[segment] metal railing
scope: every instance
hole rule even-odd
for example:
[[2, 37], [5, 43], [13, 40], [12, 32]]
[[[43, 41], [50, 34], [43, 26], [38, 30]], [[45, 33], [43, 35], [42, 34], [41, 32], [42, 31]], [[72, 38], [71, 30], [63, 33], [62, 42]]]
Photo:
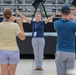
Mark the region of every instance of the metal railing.
[[[18, 4], [17, 0], [16, 3], [12, 2], [11, 4], [7, 4], [2, 2], [0, 4], [0, 15], [1, 15], [4, 8], [8, 7], [12, 9], [13, 10], [13, 14], [15, 14], [15, 11], [18, 10], [24, 14], [25, 15], [29, 17], [31, 17], [33, 14], [35, 10], [36, 9], [32, 6], [32, 2], [31, 4], [27, 4], [23, 3], [24, 4]], [[66, 5], [64, 4], [55, 4], [49, 3], [51, 4], [44, 4], [48, 17], [49, 16], [55, 13], [56, 10], [60, 10], [63, 5]], [[44, 17], [45, 17], [44, 11], [42, 12]], [[37, 11], [40, 11], [40, 9], [39, 7]], [[70, 4], [66, 4], [69, 6], [70, 6]]]

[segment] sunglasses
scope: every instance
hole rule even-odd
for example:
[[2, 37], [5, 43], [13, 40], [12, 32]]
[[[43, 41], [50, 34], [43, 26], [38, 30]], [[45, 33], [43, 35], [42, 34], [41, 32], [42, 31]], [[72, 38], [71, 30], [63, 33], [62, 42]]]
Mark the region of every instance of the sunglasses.
[[76, 9], [72, 9], [70, 10], [74, 10]]

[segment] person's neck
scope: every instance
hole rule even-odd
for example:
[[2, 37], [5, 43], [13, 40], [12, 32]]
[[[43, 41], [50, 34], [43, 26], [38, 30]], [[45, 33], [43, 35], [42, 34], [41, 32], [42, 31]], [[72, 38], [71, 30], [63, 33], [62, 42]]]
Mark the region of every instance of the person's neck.
[[62, 19], [68, 19], [69, 16], [62, 16]]
[[36, 21], [37, 23], [41, 21]]
[[8, 22], [9, 21], [11, 20], [9, 19], [4, 19], [4, 21]]

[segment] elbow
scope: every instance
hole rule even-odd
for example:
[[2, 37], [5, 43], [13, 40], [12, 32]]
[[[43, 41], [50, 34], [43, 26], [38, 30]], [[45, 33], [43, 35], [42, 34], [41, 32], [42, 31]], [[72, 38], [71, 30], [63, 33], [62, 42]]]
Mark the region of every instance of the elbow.
[[21, 32], [18, 36], [20, 40], [25, 40], [25, 35], [22, 33]]
[[25, 36], [24, 35], [21, 39], [23, 42], [25, 40]]
[[45, 25], [46, 24], [50, 21], [45, 21]]

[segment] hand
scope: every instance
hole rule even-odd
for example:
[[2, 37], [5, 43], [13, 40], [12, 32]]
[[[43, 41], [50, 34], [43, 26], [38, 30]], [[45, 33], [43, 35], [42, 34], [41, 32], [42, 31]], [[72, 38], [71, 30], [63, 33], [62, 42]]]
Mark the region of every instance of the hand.
[[10, 21], [13, 22], [17, 19], [16, 18], [15, 16], [11, 16]]
[[59, 13], [58, 9], [55, 14], [58, 15]]
[[21, 27], [22, 26], [22, 22], [23, 22], [21, 18], [16, 18], [17, 21], [19, 26]]
[[70, 15], [69, 18], [71, 20], [75, 19], [75, 16], [74, 15]]

